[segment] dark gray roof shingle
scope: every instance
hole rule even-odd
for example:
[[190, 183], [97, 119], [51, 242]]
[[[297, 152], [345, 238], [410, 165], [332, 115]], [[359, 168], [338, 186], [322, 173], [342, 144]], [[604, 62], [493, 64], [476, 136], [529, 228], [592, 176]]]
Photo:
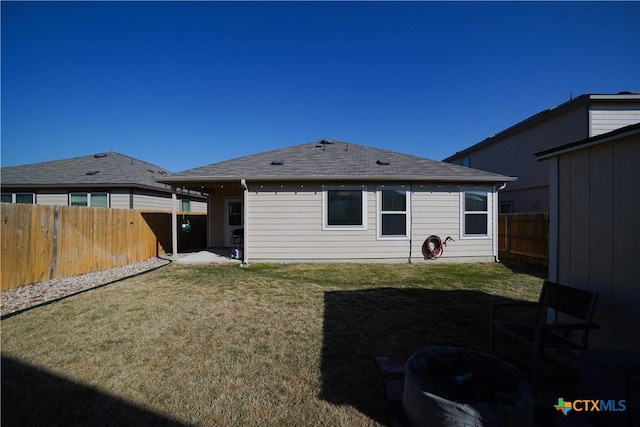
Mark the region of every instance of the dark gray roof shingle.
[[449, 181], [475, 181], [506, 182], [514, 179], [499, 174], [468, 168], [453, 164], [361, 145], [343, 142], [322, 140], [322, 141], [302, 144], [220, 162], [159, 178], [160, 182], [177, 183], [189, 181], [212, 181], [230, 179], [320, 179], [325, 178], [358, 179], [387, 178], [392, 179], [414, 179]]
[[114, 152], [105, 153], [17, 166], [5, 167], [0, 170], [1, 186], [22, 187], [136, 187], [168, 191], [167, 185], [156, 182], [155, 178], [170, 175], [169, 171], [156, 165], [136, 159]]

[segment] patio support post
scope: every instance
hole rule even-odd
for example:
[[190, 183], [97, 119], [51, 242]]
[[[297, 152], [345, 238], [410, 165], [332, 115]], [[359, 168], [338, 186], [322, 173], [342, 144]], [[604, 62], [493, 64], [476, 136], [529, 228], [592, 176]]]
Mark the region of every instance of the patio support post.
[[176, 187], [173, 186], [171, 187], [172, 191], [172, 247], [173, 257], [172, 255], [173, 260], [177, 260], [178, 245], [177, 222], [177, 202]]

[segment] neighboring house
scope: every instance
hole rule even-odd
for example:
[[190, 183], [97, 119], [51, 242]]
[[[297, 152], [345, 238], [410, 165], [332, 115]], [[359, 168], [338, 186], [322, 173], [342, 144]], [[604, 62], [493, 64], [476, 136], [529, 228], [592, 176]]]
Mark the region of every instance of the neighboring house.
[[[172, 191], [170, 187], [155, 180], [156, 177], [168, 176], [170, 172], [156, 165], [113, 152], [109, 152], [66, 159], [0, 168], [1, 202], [12, 203], [27, 203], [51, 205], [85, 206], [172, 212]], [[185, 191], [178, 192], [179, 204], [178, 210], [202, 213], [206, 212], [206, 197], [199, 192]]]
[[606, 133], [615, 129], [640, 122], [640, 93], [623, 92], [618, 94], [606, 95], [586, 94], [535, 115], [505, 130], [447, 158], [444, 161], [512, 176], [517, 176], [519, 180], [500, 194], [500, 213], [521, 212], [549, 212], [549, 183], [546, 165], [536, 161], [534, 154], [561, 145]]
[[212, 247], [230, 247], [234, 230], [242, 229], [244, 240], [243, 261], [262, 261], [423, 261], [423, 244], [429, 235], [438, 235], [443, 242], [450, 236], [441, 259], [455, 261], [495, 261], [497, 256], [497, 215], [496, 196], [499, 189], [515, 178], [404, 154], [343, 142], [321, 140], [221, 162], [160, 178], [160, 182], [195, 190], [200, 189], [209, 195], [209, 216], [208, 245]]
[[640, 352], [640, 287], [637, 282], [640, 269], [640, 251], [637, 246], [640, 239], [640, 222], [638, 218], [640, 205], [640, 123], [538, 153], [535, 157], [547, 168], [550, 185], [550, 242], [549, 279], [595, 292], [599, 295], [594, 319], [602, 328], [592, 332], [590, 342], [595, 350], [623, 350]]

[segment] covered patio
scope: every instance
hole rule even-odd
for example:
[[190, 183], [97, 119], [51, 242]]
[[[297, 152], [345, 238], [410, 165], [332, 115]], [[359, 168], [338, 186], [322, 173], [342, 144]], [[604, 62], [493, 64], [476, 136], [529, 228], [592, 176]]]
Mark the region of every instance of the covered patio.
[[[247, 188], [245, 179], [237, 180], [205, 177], [201, 179], [188, 178], [183, 181], [175, 178], [171, 182], [172, 188], [173, 205], [172, 216], [172, 235], [173, 259], [178, 260], [177, 245], [177, 236], [181, 226], [177, 209], [177, 197], [178, 189], [197, 191], [208, 195], [207, 208], [207, 251], [218, 256], [230, 258], [234, 249], [238, 246], [239, 242], [246, 242], [247, 194]], [[248, 259], [244, 250], [240, 261], [246, 263]], [[240, 233], [241, 240], [233, 239], [234, 231], [236, 236]]]

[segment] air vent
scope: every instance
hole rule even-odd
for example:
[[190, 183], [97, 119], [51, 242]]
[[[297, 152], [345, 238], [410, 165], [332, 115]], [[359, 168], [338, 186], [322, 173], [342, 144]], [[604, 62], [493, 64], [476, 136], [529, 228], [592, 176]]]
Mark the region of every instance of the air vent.
[[284, 165], [285, 162], [284, 159], [276, 159], [271, 162], [271, 165], [276, 165], [281, 166], [279, 165]]
[[102, 158], [107, 157], [107, 153], [99, 153], [94, 155], [94, 158]]
[[391, 164], [387, 161], [378, 160], [377, 159], [376, 164], [381, 165], [387, 166]]
[[97, 170], [92, 170], [94, 171], [90, 171], [86, 172], [86, 175], [95, 175], [99, 173], [101, 171]]
[[335, 141], [328, 139], [324, 139], [319, 142], [322, 144], [330, 145], [335, 143]]

